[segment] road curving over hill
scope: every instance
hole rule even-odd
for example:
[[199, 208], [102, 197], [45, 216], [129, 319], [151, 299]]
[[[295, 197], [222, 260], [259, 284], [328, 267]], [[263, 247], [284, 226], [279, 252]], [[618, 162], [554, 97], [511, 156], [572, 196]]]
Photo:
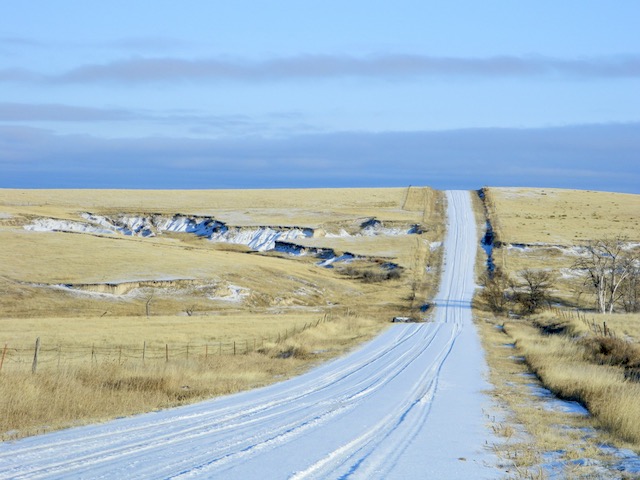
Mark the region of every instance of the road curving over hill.
[[347, 356], [321, 366], [301, 376], [271, 386], [192, 405], [0, 444], [0, 478], [124, 478], [329, 479], [494, 478], [499, 475], [488, 447], [491, 437], [483, 410], [489, 402], [482, 392], [488, 385], [482, 380], [485, 367], [482, 350], [471, 317], [471, 300], [475, 286], [473, 275], [477, 238], [469, 191], [448, 191], [448, 231], [445, 243], [445, 264], [433, 323], [395, 324], [372, 341]]

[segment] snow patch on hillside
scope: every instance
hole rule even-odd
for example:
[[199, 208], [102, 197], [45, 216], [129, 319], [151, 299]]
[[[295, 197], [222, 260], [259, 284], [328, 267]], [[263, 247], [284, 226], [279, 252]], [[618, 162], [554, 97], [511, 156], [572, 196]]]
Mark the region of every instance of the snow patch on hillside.
[[[279, 242], [289, 242], [297, 239], [313, 237], [316, 232], [310, 228], [288, 226], [284, 227], [274, 226], [234, 227], [210, 217], [190, 216], [179, 214], [169, 216], [157, 214], [143, 215], [122, 214], [113, 216], [98, 215], [87, 212], [81, 214], [84, 222], [65, 219], [43, 218], [36, 219], [23, 227], [27, 230], [45, 232], [65, 232], [104, 235], [118, 234], [127, 236], [152, 237], [166, 233], [185, 233], [199, 236], [215, 242], [245, 245], [256, 251], [279, 250], [298, 255], [309, 253], [308, 249], [303, 249], [292, 246], [277, 246]], [[358, 232], [352, 234], [343, 229], [336, 233], [325, 233], [324, 237], [331, 238], [386, 236], [396, 236], [422, 233], [418, 226], [414, 225], [409, 228], [403, 227], [386, 227], [380, 220], [372, 219], [361, 224]]]
[[35, 220], [30, 224], [24, 226], [24, 229], [31, 231], [48, 232], [57, 232], [55, 231], [78, 233], [103, 234], [111, 234], [116, 233], [109, 229], [100, 227], [99, 225], [94, 225], [86, 223], [68, 220], [40, 218]]
[[217, 289], [215, 294], [209, 297], [212, 300], [216, 300], [228, 302], [239, 303], [243, 301], [247, 297], [250, 295], [250, 290], [246, 288], [235, 285], [229, 284], [224, 288]]
[[178, 214], [172, 217], [157, 215], [142, 216], [138, 215], [121, 215], [114, 217], [110, 217], [83, 212], [82, 217], [86, 222], [48, 218], [41, 218], [35, 220], [30, 224], [23, 227], [28, 230], [46, 232], [51, 231], [94, 234], [98, 235], [111, 234], [119, 234], [127, 236], [152, 237], [166, 233], [187, 233], [207, 238], [211, 241], [245, 245], [256, 251], [264, 251], [274, 249], [276, 241], [312, 237], [314, 232], [308, 228], [286, 227], [230, 227], [225, 224], [210, 217], [193, 217]]
[[266, 251], [275, 249], [277, 241], [288, 241], [301, 238], [308, 238], [314, 235], [312, 229], [303, 229], [297, 228], [278, 230], [271, 227], [259, 227], [255, 228], [239, 227], [231, 227], [224, 230], [216, 231], [209, 237], [211, 241], [245, 245], [256, 251]]

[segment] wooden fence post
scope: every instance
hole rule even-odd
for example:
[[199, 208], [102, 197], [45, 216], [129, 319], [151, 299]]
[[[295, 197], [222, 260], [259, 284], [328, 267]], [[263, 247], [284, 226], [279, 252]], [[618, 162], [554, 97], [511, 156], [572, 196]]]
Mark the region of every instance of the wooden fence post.
[[32, 365], [32, 374], [35, 374], [37, 369], [38, 356], [40, 347], [40, 337], [37, 337], [35, 345], [34, 356], [33, 362]]
[[233, 355], [236, 355], [236, 343], [234, 339], [233, 346]]
[[3, 349], [3, 351], [2, 356], [0, 360], [0, 372], [1, 372], [4, 361], [6, 354], [8, 346], [6, 342]]
[[166, 362], [170, 361], [169, 360], [169, 353], [168, 344], [165, 344], [165, 354]]
[[205, 347], [205, 361], [207, 360], [208, 356], [208, 344], [206, 344]]
[[142, 359], [144, 365], [145, 362], [146, 346], [146, 341], [144, 341], [143, 344]]

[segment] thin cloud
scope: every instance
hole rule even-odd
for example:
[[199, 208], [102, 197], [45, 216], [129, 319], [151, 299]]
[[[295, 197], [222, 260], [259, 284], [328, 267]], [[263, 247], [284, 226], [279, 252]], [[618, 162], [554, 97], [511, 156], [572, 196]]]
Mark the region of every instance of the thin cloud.
[[34, 122], [38, 121], [73, 122], [116, 121], [130, 120], [136, 117], [132, 112], [120, 109], [106, 109], [87, 107], [82, 107], [58, 104], [36, 104], [14, 103], [0, 103], [0, 121], [17, 122]]
[[104, 44], [105, 47], [120, 49], [131, 51], [162, 51], [173, 50], [190, 46], [192, 43], [177, 39], [166, 37], [126, 37]]
[[230, 58], [191, 59], [167, 57], [161, 58], [134, 58], [107, 63], [83, 65], [56, 75], [47, 75], [21, 70], [0, 70], [0, 81], [44, 81], [49, 83], [72, 84], [114, 82], [133, 84], [159, 82], [190, 81], [230, 81], [261, 82], [306, 79], [326, 79], [346, 77], [356, 77], [390, 79], [401, 79], [419, 77], [502, 78], [546, 78], [596, 79], [640, 78], [640, 55], [611, 56], [568, 59], [534, 56], [498, 56], [482, 58], [468, 58], [394, 54], [359, 57], [340, 55], [306, 55], [258, 60]]
[[0, 69], [0, 82], [25, 83], [30, 83], [43, 82], [48, 81], [46, 76], [27, 69], [19, 68], [10, 68], [6, 69]]
[[53, 123], [78, 122], [85, 124], [111, 122], [142, 122], [152, 125], [178, 127], [195, 135], [213, 136], [218, 135], [254, 135], [260, 133], [264, 135], [281, 135], [295, 128], [299, 132], [319, 131], [317, 127], [304, 122], [304, 116], [297, 112], [274, 112], [261, 116], [252, 116], [239, 114], [221, 115], [214, 115], [194, 110], [183, 109], [171, 110], [135, 110], [119, 108], [105, 108], [47, 103], [39, 104], [8, 102], [0, 102], [0, 122], [38, 125], [42, 122]]
[[93, 41], [91, 42], [63, 41], [52, 39], [45, 41], [37, 40], [25, 37], [9, 36], [0, 37], [0, 48], [9, 48], [13, 49], [22, 48], [31, 48], [55, 50], [64, 49], [74, 49], [79, 50], [94, 49], [108, 49], [123, 50], [129, 52], [164, 52], [188, 47], [192, 47], [195, 43], [169, 37], [157, 36], [140, 36], [124, 37], [109, 41]]
[[46, 46], [46, 44], [42, 42], [30, 38], [22, 37], [8, 36], [0, 37], [0, 46], [17, 47], [35, 47], [40, 48]]

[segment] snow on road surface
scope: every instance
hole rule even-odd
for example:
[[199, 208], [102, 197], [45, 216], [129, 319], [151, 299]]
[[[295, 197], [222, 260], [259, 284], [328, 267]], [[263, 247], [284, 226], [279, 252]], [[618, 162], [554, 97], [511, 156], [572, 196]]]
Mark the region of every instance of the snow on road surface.
[[477, 237], [468, 191], [451, 191], [447, 192], [449, 217], [444, 270], [433, 323], [391, 325], [384, 333], [349, 355], [319, 367], [299, 377], [267, 387], [197, 404], [0, 444], [0, 478], [171, 478], [278, 479], [430, 479], [495, 478], [501, 475], [486, 442], [492, 441], [483, 410], [490, 402], [481, 391], [489, 387], [482, 378], [486, 366], [471, 316], [470, 302], [475, 286], [473, 276]]

